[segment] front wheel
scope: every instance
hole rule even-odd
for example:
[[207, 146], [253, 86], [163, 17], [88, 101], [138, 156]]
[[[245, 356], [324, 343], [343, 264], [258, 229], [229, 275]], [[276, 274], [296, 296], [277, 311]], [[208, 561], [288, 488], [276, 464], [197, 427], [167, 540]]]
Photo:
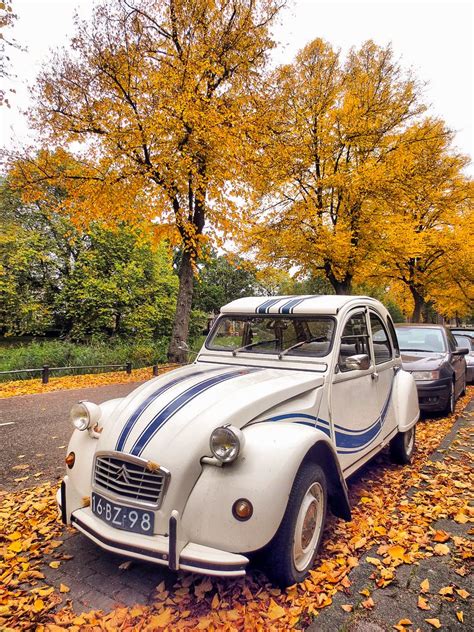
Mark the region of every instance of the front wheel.
[[390, 442], [390, 454], [393, 462], [400, 464], [410, 464], [414, 453], [415, 445], [416, 424], [406, 432], [399, 432]]
[[455, 395], [455, 393], [454, 382], [451, 382], [448, 400], [445, 407], [444, 412], [444, 413], [448, 415], [452, 415], [454, 413], [456, 400]]
[[296, 476], [290, 495], [286, 511], [278, 531], [267, 548], [264, 561], [268, 576], [276, 583], [283, 587], [302, 581], [312, 566], [322, 537], [325, 522], [327, 507], [327, 486], [325, 474], [320, 466], [307, 463], [302, 466]]

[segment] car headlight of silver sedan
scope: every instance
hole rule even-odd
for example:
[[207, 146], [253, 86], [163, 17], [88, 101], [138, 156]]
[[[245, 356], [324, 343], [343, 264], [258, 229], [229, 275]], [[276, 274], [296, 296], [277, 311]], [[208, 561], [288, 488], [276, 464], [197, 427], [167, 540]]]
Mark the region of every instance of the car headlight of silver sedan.
[[212, 431], [210, 438], [210, 449], [215, 458], [216, 458], [223, 463], [230, 463], [237, 459], [243, 448], [244, 442], [244, 436], [241, 430], [231, 425], [218, 427]]
[[412, 375], [415, 380], [434, 380], [439, 379], [440, 374], [440, 370], [435, 370], [433, 371], [414, 371], [413, 370]]
[[101, 414], [101, 410], [99, 406], [90, 402], [82, 401], [73, 405], [70, 412], [70, 420], [75, 429], [82, 431], [92, 428], [96, 425], [100, 418]]

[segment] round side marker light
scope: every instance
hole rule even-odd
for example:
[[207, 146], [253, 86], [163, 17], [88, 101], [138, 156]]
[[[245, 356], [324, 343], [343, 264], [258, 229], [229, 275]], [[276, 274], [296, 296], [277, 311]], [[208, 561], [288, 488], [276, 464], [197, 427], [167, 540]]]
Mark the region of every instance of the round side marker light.
[[70, 470], [74, 466], [75, 460], [75, 454], [74, 452], [70, 452], [65, 459], [66, 464]]
[[234, 502], [232, 509], [233, 517], [240, 521], [247, 521], [252, 517], [253, 513], [253, 507], [250, 501], [246, 499], [242, 498]]

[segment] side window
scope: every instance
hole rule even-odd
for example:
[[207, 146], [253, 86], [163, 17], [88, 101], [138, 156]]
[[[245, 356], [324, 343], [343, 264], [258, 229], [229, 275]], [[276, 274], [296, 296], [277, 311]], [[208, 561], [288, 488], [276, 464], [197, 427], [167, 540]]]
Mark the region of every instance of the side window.
[[393, 347], [395, 350], [395, 357], [400, 357], [400, 350], [398, 340], [393, 323], [390, 317], [388, 315], [387, 320], [388, 326], [392, 342]]
[[345, 326], [341, 338], [340, 350], [338, 362], [340, 371], [346, 371], [353, 370], [346, 367], [346, 358], [354, 355], [363, 354], [367, 354], [370, 358], [369, 343], [369, 338], [365, 314], [366, 313], [360, 312], [350, 317]]
[[391, 346], [387, 332], [380, 318], [375, 314], [371, 312], [370, 317], [375, 363], [377, 365], [391, 360], [392, 356]]

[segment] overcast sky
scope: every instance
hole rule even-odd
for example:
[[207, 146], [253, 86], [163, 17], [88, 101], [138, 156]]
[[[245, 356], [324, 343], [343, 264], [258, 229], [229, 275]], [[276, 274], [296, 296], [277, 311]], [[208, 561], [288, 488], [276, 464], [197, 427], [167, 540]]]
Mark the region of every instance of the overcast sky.
[[[472, 112], [474, 108], [473, 86], [474, 66], [473, 23], [473, 4], [471, 0], [455, 0], [434, 2], [429, 0], [380, 0], [369, 2], [354, 0], [295, 0], [284, 13], [275, 34], [279, 47], [274, 53], [276, 63], [290, 62], [297, 50], [316, 37], [321, 37], [344, 51], [371, 38], [382, 46], [392, 41], [393, 49], [404, 66], [413, 68], [417, 77], [426, 82], [425, 97], [435, 115], [441, 116], [456, 133], [456, 147], [473, 158], [474, 149]], [[27, 85], [32, 83], [50, 49], [66, 44], [73, 31], [73, 15], [76, 8], [83, 18], [90, 14], [94, 0], [13, 0], [13, 7], [19, 18], [12, 33], [20, 43], [28, 48], [27, 52], [11, 52], [13, 74], [17, 75], [14, 85], [17, 94], [10, 96], [11, 109], [2, 108], [1, 146], [10, 148], [15, 144], [35, 139], [28, 132], [26, 121], [21, 112], [28, 104]], [[469, 173], [474, 173], [472, 164]]]

